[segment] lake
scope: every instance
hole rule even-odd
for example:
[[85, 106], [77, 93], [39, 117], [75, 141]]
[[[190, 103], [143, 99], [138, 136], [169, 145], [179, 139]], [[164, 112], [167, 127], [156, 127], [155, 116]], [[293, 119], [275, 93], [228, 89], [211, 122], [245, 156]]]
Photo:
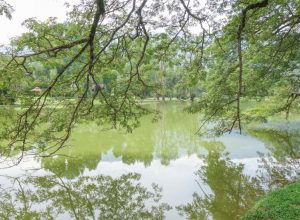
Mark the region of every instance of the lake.
[[266, 192], [285, 185], [299, 178], [300, 154], [300, 128], [298, 120], [288, 121], [274, 120], [267, 123], [248, 126], [241, 135], [235, 132], [217, 137], [196, 135], [201, 121], [200, 115], [193, 115], [183, 111], [184, 102], [151, 103], [151, 107], [161, 111], [161, 118], [155, 123], [150, 115], [142, 118], [140, 127], [130, 133], [114, 130], [104, 130], [92, 123], [76, 127], [66, 147], [55, 156], [50, 158], [38, 158], [28, 155], [18, 166], [0, 170], [1, 201], [0, 206], [0, 219], [166, 219], [170, 220], [183, 219], [200, 219], [231, 220], [238, 219]]

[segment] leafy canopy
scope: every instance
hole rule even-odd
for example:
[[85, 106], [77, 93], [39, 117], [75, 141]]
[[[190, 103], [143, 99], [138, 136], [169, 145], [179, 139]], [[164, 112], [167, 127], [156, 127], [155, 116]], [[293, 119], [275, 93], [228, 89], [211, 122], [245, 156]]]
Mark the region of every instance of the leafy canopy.
[[[43, 156], [52, 155], [64, 146], [76, 124], [92, 120], [98, 124], [131, 130], [139, 126], [139, 117], [152, 112], [141, 103], [142, 98], [151, 96], [164, 97], [199, 97], [188, 109], [191, 112], [201, 112], [203, 116], [203, 124], [213, 123], [215, 131], [219, 134], [237, 129], [241, 132], [243, 124], [255, 120], [266, 120], [268, 116], [284, 111], [288, 114], [292, 109], [298, 107], [299, 87], [299, 41], [300, 3], [296, 0], [260, 0], [235, 1], [229, 0], [214, 0], [205, 2], [180, 0], [154, 1], [142, 0], [119, 0], [115, 1], [91, 0], [83, 0], [77, 5], [69, 6], [68, 19], [63, 23], [57, 22], [55, 18], [49, 18], [45, 23], [32, 18], [23, 22], [29, 31], [12, 40], [10, 46], [0, 55], [1, 83], [0, 88], [2, 111], [0, 118], [4, 125], [1, 129], [2, 154], [8, 156], [19, 150], [23, 152], [34, 147]], [[9, 17], [13, 9], [2, 0], [0, 13]], [[254, 100], [256, 104], [250, 105], [244, 104]], [[16, 162], [22, 159], [23, 153]]]

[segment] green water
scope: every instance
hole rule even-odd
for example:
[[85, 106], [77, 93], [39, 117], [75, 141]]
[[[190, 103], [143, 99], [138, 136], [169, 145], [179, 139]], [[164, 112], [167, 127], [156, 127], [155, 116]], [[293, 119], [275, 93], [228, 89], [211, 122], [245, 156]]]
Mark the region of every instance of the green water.
[[191, 115], [182, 111], [185, 103], [158, 103], [151, 106], [162, 112], [160, 121], [153, 123], [152, 117], [148, 116], [142, 119], [141, 126], [130, 134], [114, 130], [104, 131], [91, 122], [87, 125], [79, 125], [74, 131], [67, 147], [51, 158], [36, 158], [29, 156], [17, 167], [1, 170], [0, 185], [0, 219], [171, 219], [200, 219], [231, 220], [238, 219], [254, 204], [257, 199], [268, 191], [285, 185], [299, 178], [300, 154], [300, 127], [298, 121], [285, 122], [279, 121], [251, 126], [241, 135], [234, 133], [212, 138], [195, 135], [201, 119], [199, 115]]

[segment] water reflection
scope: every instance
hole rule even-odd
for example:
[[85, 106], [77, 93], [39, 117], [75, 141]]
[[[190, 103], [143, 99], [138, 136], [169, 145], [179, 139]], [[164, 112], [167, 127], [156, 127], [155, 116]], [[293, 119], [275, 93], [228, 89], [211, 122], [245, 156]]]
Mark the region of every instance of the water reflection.
[[[300, 124], [298, 123], [289, 124], [285, 123], [280, 124], [285, 127], [278, 128], [270, 127], [262, 128], [248, 129], [247, 133], [260, 140], [264, 142], [267, 149], [271, 152], [273, 157], [274, 157], [278, 160], [283, 160], [287, 157], [294, 159], [300, 159]], [[298, 125], [298, 128], [295, 128], [295, 125]]]
[[68, 180], [61, 177], [52, 175], [50, 176], [10, 178], [12, 186], [1, 186], [0, 197], [1, 197], [0, 208], [0, 219], [71, 219], [117, 219], [133, 219], [137, 220], [144, 219], [156, 219], [154, 220], [164, 219], [166, 211], [172, 208], [165, 203], [160, 202], [161, 198], [161, 188], [154, 184], [150, 190], [142, 186], [139, 181], [141, 176], [138, 174], [130, 173], [117, 178], [101, 175], [93, 177], [86, 177], [82, 176], [72, 180]]
[[[239, 219], [254, 203], [259, 196], [263, 194], [263, 191], [257, 178], [251, 177], [243, 173], [244, 165], [242, 164], [237, 164], [232, 162], [225, 151], [225, 147], [220, 143], [216, 143], [213, 145], [209, 144], [208, 155], [204, 157], [204, 164], [196, 173], [197, 180], [199, 184], [200, 192], [194, 193], [192, 203], [178, 207], [179, 212], [188, 219], [193, 219], [206, 220], [212, 218], [216, 220], [232, 220]], [[209, 190], [204, 190], [204, 186], [209, 187]]]
[[249, 133], [264, 142], [266, 147], [270, 152], [267, 154], [261, 154], [260, 165], [261, 163], [261, 168], [259, 171], [259, 176], [261, 180], [266, 186], [266, 188], [271, 189], [282, 187], [290, 183], [300, 179], [300, 131], [299, 127], [295, 127], [295, 124], [285, 124], [285, 126], [279, 129], [269, 128], [262, 128], [253, 130], [249, 130]]
[[267, 192], [286, 185], [300, 179], [300, 130], [293, 127], [286, 126], [279, 129], [271, 128], [259, 128], [248, 130], [247, 133], [264, 142], [266, 147], [270, 152], [267, 154], [259, 153], [260, 157], [258, 161], [259, 165], [256, 176], [246, 175], [243, 163], [235, 163], [228, 157], [229, 153], [225, 151], [226, 147], [220, 142], [209, 142], [204, 146], [208, 151], [208, 155], [203, 157], [204, 165], [194, 174], [196, 175], [199, 189], [193, 195], [193, 201], [185, 205], [177, 207], [181, 215], [188, 219], [206, 220], [210, 219], [219, 220], [231, 220], [240, 219], [247, 210], [249, 210], [259, 198]]
[[[33, 161], [45, 172], [38, 177], [22, 177], [14, 181], [13, 187], [9, 189], [7, 184], [2, 185], [0, 208], [0, 220], [9, 214], [13, 218], [26, 219], [26, 213], [37, 218], [56, 219], [82, 219], [86, 218], [123, 219], [127, 215], [129, 219], [200, 219], [231, 220], [239, 219], [254, 203], [259, 197], [268, 191], [287, 184], [300, 178], [300, 133], [299, 126], [294, 123], [257, 126], [247, 130], [245, 135], [230, 134], [217, 138], [204, 138], [194, 135], [198, 125], [198, 116], [182, 112], [182, 106], [171, 104], [160, 104], [151, 106], [162, 110], [161, 121], [152, 124], [150, 116], [143, 118], [142, 125], [131, 134], [120, 133], [120, 131], [100, 131], [96, 124], [81, 125], [76, 128], [69, 143], [71, 146], [58, 153], [62, 155], [49, 158], [44, 158]], [[153, 181], [164, 188], [162, 192], [157, 186], [151, 187]], [[170, 207], [166, 204], [178, 208], [168, 211]]]
[[158, 158], [162, 164], [167, 165], [173, 160], [185, 155], [190, 155], [203, 151], [201, 148], [201, 140], [194, 134], [198, 125], [198, 116], [189, 114], [183, 112], [184, 104], [181, 105], [168, 103], [161, 103], [150, 106], [161, 111], [161, 119], [157, 122], [153, 124], [151, 116], [142, 119], [142, 126], [135, 130], [130, 134], [117, 131], [101, 131], [98, 126], [94, 124], [82, 125], [78, 126], [74, 131], [71, 139], [69, 142], [70, 147], [66, 148], [58, 153], [65, 155], [52, 158], [48, 158], [42, 159], [42, 164], [44, 168], [57, 174], [72, 178], [77, 176], [83, 173], [85, 169], [91, 170], [95, 170], [100, 161], [111, 161], [120, 160], [125, 164], [134, 164], [141, 161], [145, 167], [149, 167], [154, 159]]

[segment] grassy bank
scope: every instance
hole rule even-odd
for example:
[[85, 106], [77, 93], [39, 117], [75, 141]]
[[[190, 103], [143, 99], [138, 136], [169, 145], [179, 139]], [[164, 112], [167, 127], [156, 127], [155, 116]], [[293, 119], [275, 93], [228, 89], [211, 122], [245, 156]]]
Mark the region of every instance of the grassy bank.
[[257, 202], [255, 206], [250, 210], [246, 214], [241, 220], [295, 220], [300, 219], [300, 181], [297, 182], [289, 185], [283, 188], [270, 193]]

